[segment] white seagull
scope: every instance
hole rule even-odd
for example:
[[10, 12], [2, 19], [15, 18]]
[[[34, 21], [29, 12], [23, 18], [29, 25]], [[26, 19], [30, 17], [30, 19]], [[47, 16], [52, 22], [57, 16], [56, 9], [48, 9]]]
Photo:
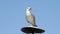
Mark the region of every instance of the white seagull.
[[36, 23], [35, 22], [35, 17], [31, 12], [31, 7], [27, 7], [26, 10], [26, 18], [27, 22], [31, 24], [32, 26], [37, 27]]

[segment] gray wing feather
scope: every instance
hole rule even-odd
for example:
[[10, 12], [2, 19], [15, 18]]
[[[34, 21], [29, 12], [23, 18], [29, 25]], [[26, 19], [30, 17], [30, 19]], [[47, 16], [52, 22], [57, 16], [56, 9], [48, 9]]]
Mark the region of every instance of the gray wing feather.
[[33, 22], [32, 22], [34, 26], [35, 24], [35, 17], [32, 13]]
[[32, 24], [32, 25], [37, 27], [36, 23], [35, 22], [35, 17], [32, 13], [31, 15], [26, 15], [26, 19], [28, 23]]
[[26, 15], [26, 18], [27, 22], [33, 25], [35, 25], [35, 17], [32, 13], [31, 15]]

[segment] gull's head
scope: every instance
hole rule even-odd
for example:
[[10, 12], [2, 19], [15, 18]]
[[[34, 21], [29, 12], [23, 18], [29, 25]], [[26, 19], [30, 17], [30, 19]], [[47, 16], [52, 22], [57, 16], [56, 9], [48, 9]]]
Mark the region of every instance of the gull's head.
[[30, 11], [31, 9], [31, 7], [27, 7], [26, 10], [26, 11]]

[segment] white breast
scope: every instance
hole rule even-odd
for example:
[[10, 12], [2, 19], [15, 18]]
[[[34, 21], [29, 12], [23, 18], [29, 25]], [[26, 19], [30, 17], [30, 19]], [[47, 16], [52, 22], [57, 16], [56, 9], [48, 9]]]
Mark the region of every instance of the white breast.
[[30, 11], [26, 11], [26, 15], [31, 15], [31, 12]]

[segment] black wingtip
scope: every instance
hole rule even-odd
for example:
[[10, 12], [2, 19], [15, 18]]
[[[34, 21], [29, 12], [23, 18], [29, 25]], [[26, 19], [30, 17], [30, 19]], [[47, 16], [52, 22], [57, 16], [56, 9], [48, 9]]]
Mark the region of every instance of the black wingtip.
[[33, 26], [38, 27], [37, 25], [33, 25]]

